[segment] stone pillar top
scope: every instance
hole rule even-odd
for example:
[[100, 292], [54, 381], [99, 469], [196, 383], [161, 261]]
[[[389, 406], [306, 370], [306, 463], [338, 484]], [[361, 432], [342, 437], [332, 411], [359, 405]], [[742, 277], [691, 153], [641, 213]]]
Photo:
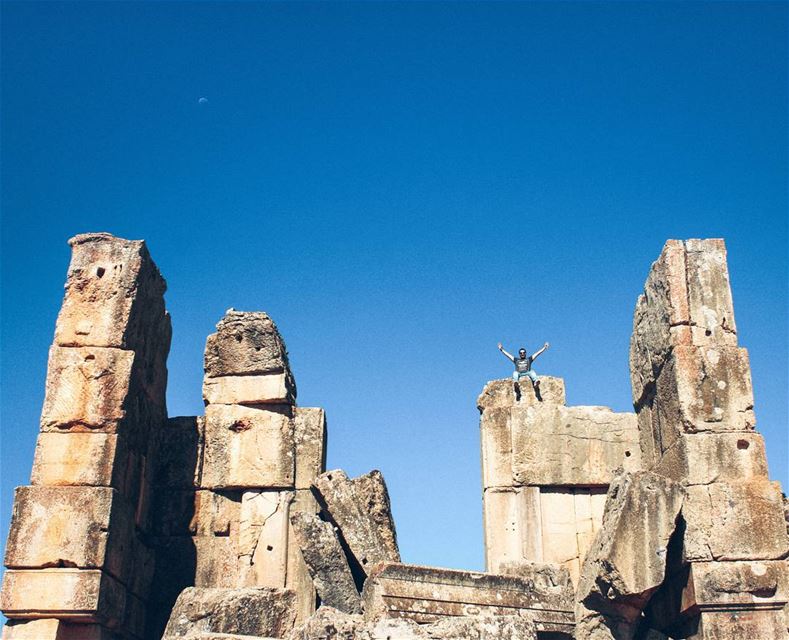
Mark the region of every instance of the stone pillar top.
[[529, 379], [522, 379], [519, 384], [520, 390], [520, 398], [516, 397], [515, 385], [512, 378], [499, 379], [488, 382], [477, 400], [477, 406], [480, 412], [491, 409], [504, 408], [517, 406], [522, 407], [539, 404], [554, 405], [565, 405], [566, 400], [564, 379], [558, 377], [548, 376], [540, 376], [540, 390], [538, 398]]

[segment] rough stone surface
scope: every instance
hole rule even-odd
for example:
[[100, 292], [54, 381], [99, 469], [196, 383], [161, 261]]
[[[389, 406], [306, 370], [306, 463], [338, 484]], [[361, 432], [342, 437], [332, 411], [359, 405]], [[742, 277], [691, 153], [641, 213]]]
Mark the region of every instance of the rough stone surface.
[[273, 320], [264, 312], [241, 312], [230, 309], [217, 325], [217, 332], [208, 336], [205, 353], [205, 373], [208, 378], [227, 376], [256, 375], [289, 372], [289, 367], [286, 347]]
[[289, 411], [234, 405], [210, 405], [206, 408], [205, 429], [205, 448], [201, 484], [203, 488], [220, 489], [291, 488], [294, 484], [294, 460], [293, 423]]
[[480, 412], [500, 408], [506, 408], [514, 406], [530, 406], [541, 402], [547, 404], [564, 405], [566, 401], [564, 379], [550, 376], [540, 376], [540, 391], [539, 398], [534, 391], [531, 384], [524, 383], [519, 385], [521, 392], [519, 399], [516, 395], [515, 388], [511, 378], [494, 380], [487, 383], [477, 401], [477, 405]]
[[553, 585], [542, 580], [490, 574], [390, 563], [382, 563], [374, 568], [364, 586], [363, 597], [364, 616], [371, 620], [382, 616], [407, 618], [422, 623], [434, 622], [448, 616], [478, 615], [483, 616], [517, 616], [531, 618], [538, 631], [571, 633], [574, 619], [573, 612], [572, 591], [564, 584]]
[[290, 506], [295, 497], [293, 491], [250, 491], [243, 494], [240, 517], [238, 550], [240, 578], [242, 586], [285, 587], [287, 574], [289, 519]]
[[53, 618], [26, 621], [22, 620], [11, 621], [3, 628], [2, 640], [121, 640], [121, 636], [99, 625], [93, 624], [77, 624], [64, 622]]
[[318, 516], [301, 513], [290, 516], [294, 534], [302, 555], [311, 575], [322, 604], [339, 610], [345, 613], [361, 613], [361, 601], [346, 557], [333, 526], [328, 522], [322, 521]]
[[333, 524], [339, 529], [340, 535], [352, 554], [352, 569], [366, 575], [374, 564], [381, 562], [399, 562], [400, 558], [394, 524], [392, 517], [388, 492], [381, 471], [374, 470], [367, 474], [351, 479], [341, 470], [331, 470], [319, 476], [314, 485], [317, 499]]
[[162, 640], [188, 639], [195, 640], [206, 633], [217, 633], [282, 638], [293, 629], [295, 618], [295, 594], [289, 590], [264, 588], [224, 589], [186, 588], [179, 597], [173, 609]]
[[295, 407], [294, 412], [294, 440], [296, 452], [295, 465], [295, 488], [308, 490], [319, 475], [325, 472], [327, 433], [325, 410], [318, 408]]
[[123, 465], [127, 455], [124, 441], [115, 434], [95, 433], [67, 433], [43, 432], [38, 435], [31, 475], [31, 484], [50, 486], [111, 486], [122, 489], [124, 480]]
[[203, 388], [203, 396], [206, 404], [240, 404], [244, 405], [275, 404], [295, 404], [295, 390], [292, 386], [292, 378], [283, 372], [263, 375], [233, 376], [226, 376], [214, 378], [206, 378]]
[[631, 623], [635, 622], [651, 596], [664, 581], [669, 540], [674, 532], [685, 495], [681, 486], [667, 478], [648, 472], [620, 475], [610, 487], [602, 525], [585, 559], [577, 592], [577, 599], [584, 607], [601, 613], [615, 615]]

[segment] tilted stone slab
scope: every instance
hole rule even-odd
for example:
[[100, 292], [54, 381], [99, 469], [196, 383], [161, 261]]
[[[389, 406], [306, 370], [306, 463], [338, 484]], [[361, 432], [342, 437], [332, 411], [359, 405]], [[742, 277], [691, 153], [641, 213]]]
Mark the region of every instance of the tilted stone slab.
[[301, 513], [290, 516], [294, 534], [311, 575], [322, 604], [347, 613], [361, 613], [361, 601], [346, 557], [336, 533], [331, 523], [322, 521], [318, 516]]
[[206, 407], [205, 428], [205, 445], [201, 484], [203, 488], [220, 489], [289, 488], [294, 486], [295, 452], [293, 433], [293, 422], [288, 409], [249, 407], [234, 405], [210, 405]]
[[293, 380], [287, 373], [273, 373], [262, 375], [236, 376], [227, 376], [212, 378], [206, 378], [203, 385], [203, 396], [206, 404], [244, 404], [248, 405], [269, 404], [295, 404], [295, 387], [292, 386]]
[[118, 628], [125, 619], [126, 597], [125, 589], [118, 581], [100, 570], [61, 568], [47, 569], [23, 570], [8, 569], [4, 574], [2, 591], [0, 595], [0, 609], [8, 619], [20, 619], [55, 617], [60, 619], [99, 623], [112, 628]]
[[391, 563], [383, 563], [373, 569], [364, 587], [363, 594], [364, 616], [369, 619], [381, 617], [403, 617], [422, 623], [434, 622], [449, 616], [514, 616], [531, 617], [538, 631], [547, 631], [571, 633], [574, 625], [572, 594], [565, 585], [551, 586], [528, 578]]
[[325, 411], [320, 408], [314, 408], [294, 407], [295, 475], [295, 489], [310, 489], [312, 484], [320, 474], [325, 473], [327, 433]]
[[539, 403], [559, 405], [564, 405], [566, 401], [564, 379], [552, 376], [540, 376], [540, 392], [539, 397], [535, 393], [529, 380], [523, 379], [519, 385], [521, 392], [519, 399], [516, 395], [515, 386], [512, 378], [492, 380], [487, 383], [477, 400], [477, 406], [480, 412], [498, 408], [535, 405]]
[[205, 372], [207, 378], [226, 376], [254, 375], [289, 372], [286, 347], [273, 320], [265, 312], [241, 312], [230, 309], [217, 325], [217, 332], [208, 336], [205, 351]]
[[585, 559], [577, 592], [578, 601], [585, 609], [620, 617], [629, 622], [635, 622], [651, 596], [661, 585], [665, 577], [668, 542], [674, 531], [685, 496], [683, 488], [672, 480], [649, 472], [626, 473], [616, 478], [610, 487], [602, 524]]
[[134, 515], [131, 508], [116, 491], [110, 488], [88, 487], [17, 487], [4, 564], [10, 568], [40, 568], [60, 566], [93, 569], [103, 569], [123, 581], [129, 576], [134, 528]]
[[515, 485], [555, 485], [606, 486], [610, 483], [615, 469], [636, 470], [640, 468], [640, 451], [636, 415], [629, 413], [616, 413], [605, 407], [530, 406], [523, 409], [513, 409], [511, 417], [512, 429], [513, 473]]
[[330, 520], [339, 530], [352, 555], [352, 569], [367, 574], [370, 567], [379, 562], [399, 562], [400, 558], [387, 488], [381, 472], [374, 470], [367, 474], [351, 479], [341, 470], [331, 470], [319, 476], [314, 485], [316, 497]]
[[173, 609], [162, 640], [197, 639], [208, 633], [234, 634], [270, 638], [281, 638], [287, 635], [295, 624], [295, 594], [290, 590], [263, 588], [224, 589], [205, 589], [189, 587], [180, 594]]
[[762, 479], [739, 482], [718, 482], [707, 485], [688, 486], [688, 494], [682, 512], [687, 525], [684, 537], [683, 553], [685, 561], [738, 560], [772, 560], [786, 557], [789, 552], [789, 543], [783, 511], [783, 500], [779, 484]]
[[762, 478], [767, 480], [768, 472], [763, 436], [755, 432], [742, 432], [726, 433], [702, 432], [691, 434], [683, 434], [664, 453], [654, 468], [655, 472], [673, 479], [687, 485], [704, 485], [722, 481], [738, 481]]
[[65, 297], [57, 321], [55, 344], [63, 346], [100, 346], [127, 349], [145, 349], [150, 336], [169, 332], [169, 319], [166, 315], [163, 298], [166, 286], [143, 241], [129, 241], [103, 233], [77, 235], [68, 242], [73, 249], [67, 277]]

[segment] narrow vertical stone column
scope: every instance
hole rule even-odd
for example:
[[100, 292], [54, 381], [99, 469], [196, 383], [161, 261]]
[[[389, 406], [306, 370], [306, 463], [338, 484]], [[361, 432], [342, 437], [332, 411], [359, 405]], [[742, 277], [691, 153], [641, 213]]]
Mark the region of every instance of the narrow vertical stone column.
[[789, 598], [789, 570], [785, 562], [789, 550], [780, 485], [768, 479], [763, 439], [755, 430], [752, 385], [747, 350], [738, 346], [724, 241], [717, 239], [667, 242], [658, 260], [654, 263], [636, 305], [630, 354], [634, 406], [638, 415], [642, 459], [646, 468], [681, 483], [688, 494], [681, 511], [682, 534], [669, 558], [668, 576], [646, 611], [654, 628], [695, 640], [729, 637], [787, 638], [786, 625], [781, 610]]
[[150, 529], [150, 464], [153, 443], [166, 420], [166, 367], [171, 331], [163, 297], [166, 285], [143, 242], [123, 240], [104, 233], [79, 235], [71, 239], [72, 254], [64, 296], [49, 357], [46, 391], [30, 486], [17, 489], [5, 560], [6, 567], [0, 607], [9, 619], [8, 636], [24, 638], [27, 628], [41, 640], [66, 636], [143, 638], [146, 606], [153, 569], [153, 554], [144, 541]]

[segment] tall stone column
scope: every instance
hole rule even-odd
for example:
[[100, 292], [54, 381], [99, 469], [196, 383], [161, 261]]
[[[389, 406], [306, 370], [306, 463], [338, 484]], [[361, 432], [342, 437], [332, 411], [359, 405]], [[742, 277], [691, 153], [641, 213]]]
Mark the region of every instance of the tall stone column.
[[787, 638], [786, 625], [781, 609], [789, 598], [789, 570], [785, 562], [789, 549], [780, 485], [768, 479], [763, 439], [755, 430], [752, 385], [747, 351], [739, 346], [723, 240], [668, 241], [652, 268], [636, 307], [630, 353], [634, 405], [638, 416], [642, 460], [645, 468], [681, 483], [688, 492], [681, 513], [681, 535], [669, 551], [666, 581], [646, 610], [654, 628], [694, 640], [726, 638]]
[[166, 421], [166, 360], [172, 335], [163, 297], [166, 286], [144, 243], [97, 233], [76, 236], [70, 240], [72, 250], [65, 295], [50, 352], [45, 397], [30, 486], [17, 488], [5, 560], [6, 567], [0, 607], [9, 619], [4, 638], [142, 638], [154, 556], [144, 540], [150, 528], [150, 445]]

